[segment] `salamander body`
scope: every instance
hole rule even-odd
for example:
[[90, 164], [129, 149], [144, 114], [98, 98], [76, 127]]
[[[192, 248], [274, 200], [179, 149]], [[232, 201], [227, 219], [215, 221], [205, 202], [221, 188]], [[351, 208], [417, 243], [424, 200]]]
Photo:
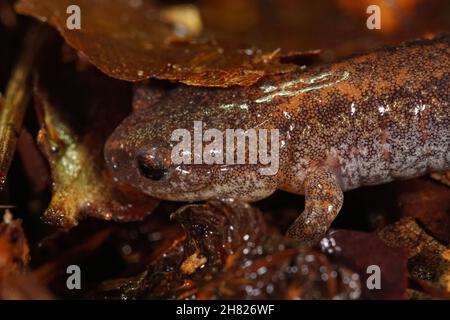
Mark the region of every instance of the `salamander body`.
[[[250, 87], [206, 88], [179, 86], [155, 103], [150, 88], [142, 85], [136, 92], [135, 103], [136, 109], [112, 134], [105, 147], [105, 156], [115, 178], [127, 182], [156, 197], [172, 200], [194, 201], [217, 197], [229, 197], [249, 201], [255, 201], [266, 197], [278, 189], [304, 195], [306, 199], [305, 209], [289, 230], [289, 236], [306, 241], [315, 241], [327, 230], [342, 206], [344, 191], [367, 185], [386, 183], [393, 180], [413, 178], [430, 172], [450, 169], [450, 36], [442, 36], [432, 40], [418, 40], [406, 43], [394, 48], [386, 48], [333, 63], [320, 65], [285, 74], [267, 77]], [[261, 164], [174, 164], [172, 152], [178, 141], [172, 141], [174, 129], [184, 128], [192, 132], [194, 121], [202, 121], [203, 129], [214, 128], [222, 132], [230, 128], [279, 130], [279, 164], [277, 172], [271, 175], [260, 175]], [[203, 141], [204, 148], [208, 141]]]

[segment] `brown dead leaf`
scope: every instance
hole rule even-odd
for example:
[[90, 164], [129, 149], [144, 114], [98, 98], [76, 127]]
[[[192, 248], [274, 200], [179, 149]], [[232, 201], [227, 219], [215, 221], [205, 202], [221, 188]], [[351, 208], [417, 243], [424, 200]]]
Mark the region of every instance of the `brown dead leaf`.
[[59, 64], [54, 61], [61, 61], [59, 53], [54, 56], [49, 51], [49, 63], [39, 71], [39, 79], [35, 85], [35, 99], [43, 126], [38, 135], [39, 146], [49, 161], [51, 169], [53, 195], [49, 206], [44, 215], [45, 220], [60, 227], [69, 228], [75, 226], [78, 220], [87, 216], [116, 221], [127, 221], [141, 219], [155, 207], [158, 201], [135, 190], [115, 184], [110, 177], [104, 165], [103, 154], [103, 146], [106, 138], [130, 109], [130, 89], [128, 84], [108, 78], [92, 68], [78, 72], [74, 72], [74, 64]]
[[[264, 75], [292, 71], [296, 66], [279, 63], [279, 51], [263, 52], [254, 48], [238, 46], [204, 37], [193, 38], [179, 36], [171, 14], [171, 19], [167, 19], [167, 11], [161, 11], [150, 1], [139, 2], [137, 6], [127, 0], [117, 0], [112, 2], [107, 0], [20, 0], [15, 9], [20, 13], [30, 15], [55, 27], [72, 47], [86, 55], [90, 62], [111, 77], [131, 81], [140, 81], [152, 77], [168, 80], [177, 80], [190, 85], [220, 87], [236, 85], [251, 85]], [[68, 16], [65, 11], [69, 5], [78, 5], [81, 10], [81, 30], [68, 30], [66, 23]]]
[[55, 296], [45, 287], [40, 284], [32, 275], [28, 273], [18, 275], [14, 274], [9, 276], [8, 278], [4, 279], [3, 286], [4, 290], [3, 291], [0, 284], [0, 300], [50, 300], [55, 299]]
[[[23, 232], [21, 220], [10, 220], [9, 218], [0, 224], [0, 281], [9, 274], [23, 272], [28, 264], [30, 258], [29, 255], [29, 250], [27, 240]], [[8, 210], [6, 214], [9, 214]]]
[[4, 221], [0, 225], [0, 300], [37, 299], [41, 300], [46, 299], [52, 299], [53, 295], [29, 272], [28, 266], [30, 259], [30, 252], [27, 240], [24, 233], [21, 220], [14, 220], [8, 210], [2, 220]]
[[53, 259], [33, 270], [32, 273], [33, 277], [43, 284], [49, 285], [56, 279], [62, 275], [65, 276], [66, 267], [74, 262], [77, 263], [81, 262], [94, 252], [110, 238], [114, 230], [114, 227], [108, 227], [99, 230], [93, 234], [89, 235], [82, 239], [82, 242], [64, 250], [61, 255]]
[[408, 269], [407, 271], [407, 256], [405, 252], [402, 248], [393, 248], [386, 245], [376, 234], [350, 230], [337, 230], [329, 232], [327, 236], [321, 241], [322, 251], [331, 256], [335, 262], [349, 267], [360, 275], [361, 282], [365, 284], [368, 278], [372, 273], [367, 272], [369, 266], [379, 266], [381, 273], [381, 278], [380, 280], [381, 290], [371, 290], [366, 286], [362, 286], [362, 299], [386, 300], [387, 299], [406, 299]]
[[381, 28], [380, 32], [388, 33], [392, 33], [401, 27], [404, 17], [411, 15], [411, 12], [414, 12], [419, 3], [426, 1], [420, 0], [401, 0], [397, 1], [393, 4], [382, 0], [362, 0], [358, 1], [346, 0], [338, 0], [336, 2], [350, 13], [361, 17], [361, 20], [367, 18], [366, 13], [367, 8], [371, 5], [377, 5], [380, 9], [383, 15], [383, 28]]
[[298, 243], [282, 236], [267, 226], [259, 210], [253, 208], [249, 205], [231, 200], [213, 200], [203, 205], [187, 205], [176, 212], [171, 216], [182, 224], [187, 236], [177, 240], [150, 264], [146, 272], [133, 278], [111, 281], [102, 285], [94, 297], [153, 299], [273, 299], [354, 299], [359, 297], [360, 291], [358, 276], [346, 268], [331, 263], [326, 256], [315, 250], [304, 248]]
[[425, 288], [431, 293], [431, 288], [434, 288], [436, 292], [443, 290], [450, 294], [450, 268], [449, 249], [435, 240], [434, 238], [429, 235], [417, 224], [413, 218], [404, 218], [399, 221], [382, 229], [379, 233], [380, 237], [388, 246], [405, 248], [408, 252], [409, 259], [408, 264], [410, 274], [412, 279], [422, 282], [429, 283]]
[[8, 29], [13, 30], [17, 28], [18, 22], [17, 16], [16, 15], [13, 9], [11, 4], [7, 1], [0, 1], [0, 25], [2, 25]]
[[450, 188], [427, 179], [417, 179], [402, 183], [397, 183], [394, 192], [397, 205], [401, 217], [413, 217], [419, 222], [425, 230], [440, 241], [446, 244], [450, 244]]
[[450, 171], [446, 171], [448, 172], [439, 172], [431, 174], [431, 177], [436, 180], [450, 187]]
[[195, 252], [185, 260], [183, 262], [180, 267], [181, 271], [186, 274], [190, 274], [194, 273], [197, 269], [203, 266], [207, 263], [207, 258], [205, 257], [199, 257], [199, 252]]

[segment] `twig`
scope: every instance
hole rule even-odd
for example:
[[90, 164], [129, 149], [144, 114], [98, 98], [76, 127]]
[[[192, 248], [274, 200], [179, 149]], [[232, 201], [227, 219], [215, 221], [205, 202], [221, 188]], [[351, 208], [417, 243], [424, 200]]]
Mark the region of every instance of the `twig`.
[[31, 87], [29, 79], [33, 66], [36, 61], [44, 40], [43, 34], [46, 29], [42, 26], [35, 26], [30, 29], [24, 39], [22, 51], [16, 66], [13, 70], [9, 81], [6, 88], [5, 97], [0, 102], [0, 191], [4, 186], [9, 168], [13, 157], [24, 117], [31, 94]]

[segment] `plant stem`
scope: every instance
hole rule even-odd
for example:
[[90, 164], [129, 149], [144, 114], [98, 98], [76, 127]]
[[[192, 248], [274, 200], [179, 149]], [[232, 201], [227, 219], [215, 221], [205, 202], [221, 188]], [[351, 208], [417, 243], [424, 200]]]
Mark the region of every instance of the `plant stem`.
[[45, 30], [43, 26], [34, 26], [29, 29], [23, 43], [23, 47], [16, 65], [13, 70], [7, 85], [4, 98], [0, 97], [0, 191], [4, 186], [9, 168], [13, 158], [25, 114], [31, 94], [30, 76], [44, 39], [43, 34]]

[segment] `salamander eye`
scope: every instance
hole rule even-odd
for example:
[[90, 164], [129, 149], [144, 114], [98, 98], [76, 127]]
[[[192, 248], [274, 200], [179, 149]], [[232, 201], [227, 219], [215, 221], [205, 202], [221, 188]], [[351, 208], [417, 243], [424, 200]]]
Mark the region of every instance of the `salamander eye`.
[[161, 179], [168, 174], [168, 169], [164, 165], [164, 161], [157, 156], [153, 153], [145, 152], [141, 152], [136, 156], [137, 165], [139, 172], [145, 177], [152, 180], [157, 181]]

